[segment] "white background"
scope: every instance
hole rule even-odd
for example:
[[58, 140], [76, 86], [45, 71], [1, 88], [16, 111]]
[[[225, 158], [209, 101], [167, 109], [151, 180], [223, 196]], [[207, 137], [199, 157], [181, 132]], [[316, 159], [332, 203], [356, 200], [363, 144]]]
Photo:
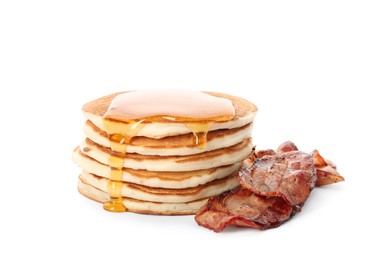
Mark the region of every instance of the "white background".
[[[0, 259], [7, 259], [169, 259], [276, 259], [351, 259], [358, 257], [373, 259], [389, 259], [389, 166], [389, 95], [386, 91], [390, 86], [390, 10], [388, 1], [212, 1], [18, 1], [0, 1], [0, 60], [1, 156]], [[317, 149], [335, 162], [346, 181], [332, 186], [315, 189], [301, 213], [279, 228], [266, 231], [232, 228], [218, 234], [198, 226], [192, 216], [172, 217], [107, 213], [100, 205], [77, 194], [77, 183], [80, 170], [71, 161], [72, 149], [83, 139], [81, 106], [90, 100], [117, 91], [149, 88], [180, 88], [219, 91], [243, 97], [255, 103], [259, 108], [253, 136], [258, 148], [274, 148], [286, 140], [293, 140], [303, 151]]]

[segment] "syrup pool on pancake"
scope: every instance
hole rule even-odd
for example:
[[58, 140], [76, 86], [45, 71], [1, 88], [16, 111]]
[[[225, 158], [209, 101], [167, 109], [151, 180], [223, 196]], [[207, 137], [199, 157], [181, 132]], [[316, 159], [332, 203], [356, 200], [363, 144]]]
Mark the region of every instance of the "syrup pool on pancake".
[[142, 129], [144, 125], [153, 122], [173, 122], [185, 124], [189, 128], [193, 134], [193, 143], [197, 146], [204, 147], [207, 141], [207, 134], [214, 122], [228, 121], [234, 118], [235, 114], [235, 110], [230, 100], [223, 98], [215, 97], [202, 92], [178, 90], [144, 90], [142, 91], [133, 91], [120, 94], [113, 99], [104, 116], [103, 126], [109, 137], [111, 152], [109, 163], [111, 169], [107, 188], [110, 200], [104, 204], [104, 209], [114, 212], [125, 212], [126, 209], [122, 202], [122, 180], [124, 160], [126, 153], [126, 148], [132, 138]]

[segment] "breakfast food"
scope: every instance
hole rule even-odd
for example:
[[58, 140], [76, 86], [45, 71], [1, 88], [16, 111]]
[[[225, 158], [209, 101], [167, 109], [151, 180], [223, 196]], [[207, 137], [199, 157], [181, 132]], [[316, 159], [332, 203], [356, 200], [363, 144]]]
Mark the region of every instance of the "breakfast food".
[[117, 212], [131, 211], [140, 213], [169, 215], [178, 214], [194, 214], [209, 198], [239, 186], [235, 176], [243, 162], [252, 153], [251, 133], [253, 120], [257, 111], [257, 107], [245, 99], [221, 93], [177, 90], [144, 90], [118, 93], [113, 94], [91, 101], [83, 106], [83, 113], [87, 120], [84, 127], [86, 138], [74, 151], [72, 160], [84, 170], [79, 178], [79, 192], [87, 197], [102, 203], [106, 210]]
[[316, 172], [317, 178], [316, 185], [317, 187], [339, 182], [344, 181], [344, 179], [338, 172], [334, 163], [327, 159], [322, 157], [317, 150], [314, 150], [313, 153], [314, 167], [316, 168]]
[[345, 180], [337, 173], [335, 165], [321, 156], [316, 150], [310, 154], [302, 152], [291, 142], [284, 142], [276, 151], [270, 150], [255, 151], [251, 158], [245, 161], [246, 166], [239, 171], [237, 178], [241, 186], [211, 198], [196, 214], [195, 219], [198, 224], [219, 233], [228, 225], [244, 226], [263, 230], [276, 227], [288, 220], [297, 212], [301, 210], [311, 191], [316, 186], [320, 186]]

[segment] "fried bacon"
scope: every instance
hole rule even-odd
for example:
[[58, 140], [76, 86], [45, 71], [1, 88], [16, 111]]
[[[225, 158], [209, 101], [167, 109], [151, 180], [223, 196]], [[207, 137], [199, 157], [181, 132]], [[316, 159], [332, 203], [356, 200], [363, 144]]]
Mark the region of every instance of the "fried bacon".
[[334, 163], [329, 160], [325, 159], [321, 156], [317, 150], [314, 150], [313, 154], [314, 162], [314, 167], [316, 168], [317, 178], [316, 186], [322, 186], [343, 181], [344, 181], [344, 179], [337, 171], [336, 166]]
[[242, 186], [233, 190], [225, 192], [219, 196], [213, 197], [197, 212], [195, 219], [200, 225], [220, 233], [228, 225], [249, 227], [262, 230], [277, 227], [292, 217], [304, 204], [314, 186], [320, 186], [344, 180], [337, 172], [335, 165], [321, 156], [316, 150], [311, 154], [302, 152], [291, 142], [285, 142], [275, 150], [263, 150], [255, 151], [250, 158], [244, 161], [244, 167], [239, 171], [237, 178]]
[[[317, 187], [339, 182], [344, 181], [344, 178], [337, 172], [337, 168], [335, 164], [329, 160], [324, 158], [319, 154], [318, 150], [314, 150], [312, 154], [314, 162], [314, 166], [316, 170], [317, 179], [316, 184]], [[286, 152], [294, 151], [298, 151], [298, 149], [292, 141], [287, 141], [279, 146], [276, 153], [274, 150], [267, 149], [269, 150], [258, 150], [254, 152], [248, 160], [246, 164], [248, 169], [248, 165], [252, 166], [254, 162], [257, 158], [261, 158], [266, 155], [271, 155], [278, 154]]]
[[259, 195], [270, 197], [281, 197], [291, 205], [296, 206], [301, 206], [307, 199], [315, 185], [316, 179], [315, 169], [313, 165], [313, 157], [309, 154], [294, 150], [286, 149], [288, 152], [281, 152], [271, 156], [267, 155], [255, 160], [253, 165], [249, 168], [242, 169], [238, 174], [238, 180], [243, 187]]
[[262, 230], [279, 226], [284, 222], [288, 220], [294, 212], [294, 208], [281, 198], [277, 197], [263, 197], [243, 188], [238, 188], [234, 190], [225, 192], [218, 196], [211, 198], [198, 212], [195, 217], [198, 224], [218, 232], [222, 231], [226, 226], [231, 225], [241, 226], [254, 228]]

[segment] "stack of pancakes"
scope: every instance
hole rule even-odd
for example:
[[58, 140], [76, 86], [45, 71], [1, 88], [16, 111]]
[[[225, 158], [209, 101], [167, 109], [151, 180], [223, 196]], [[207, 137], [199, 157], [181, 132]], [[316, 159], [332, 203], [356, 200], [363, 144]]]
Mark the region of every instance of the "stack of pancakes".
[[[121, 202], [127, 211], [142, 213], [170, 215], [183, 214], [193, 214], [206, 202], [208, 198], [238, 186], [235, 175], [241, 166], [242, 161], [248, 157], [252, 150], [251, 135], [252, 125], [257, 109], [255, 105], [241, 98], [225, 94], [206, 92], [210, 95], [230, 100], [235, 110], [235, 116], [230, 120], [210, 123], [204, 121], [209, 127], [203, 146], [194, 144], [194, 134], [186, 124], [175, 121], [146, 122], [141, 130], [136, 133], [126, 146], [121, 171], [121, 186], [120, 190]], [[91, 199], [103, 203], [110, 201], [109, 189], [111, 184], [112, 164], [113, 154], [109, 135], [105, 130], [104, 117], [113, 99], [122, 93], [115, 93], [90, 102], [83, 106], [83, 113], [87, 120], [84, 127], [86, 139], [74, 150], [73, 157], [74, 162], [83, 169], [82, 173], [79, 177], [79, 188], [80, 193]], [[123, 122], [113, 122], [111, 122], [120, 129]]]

